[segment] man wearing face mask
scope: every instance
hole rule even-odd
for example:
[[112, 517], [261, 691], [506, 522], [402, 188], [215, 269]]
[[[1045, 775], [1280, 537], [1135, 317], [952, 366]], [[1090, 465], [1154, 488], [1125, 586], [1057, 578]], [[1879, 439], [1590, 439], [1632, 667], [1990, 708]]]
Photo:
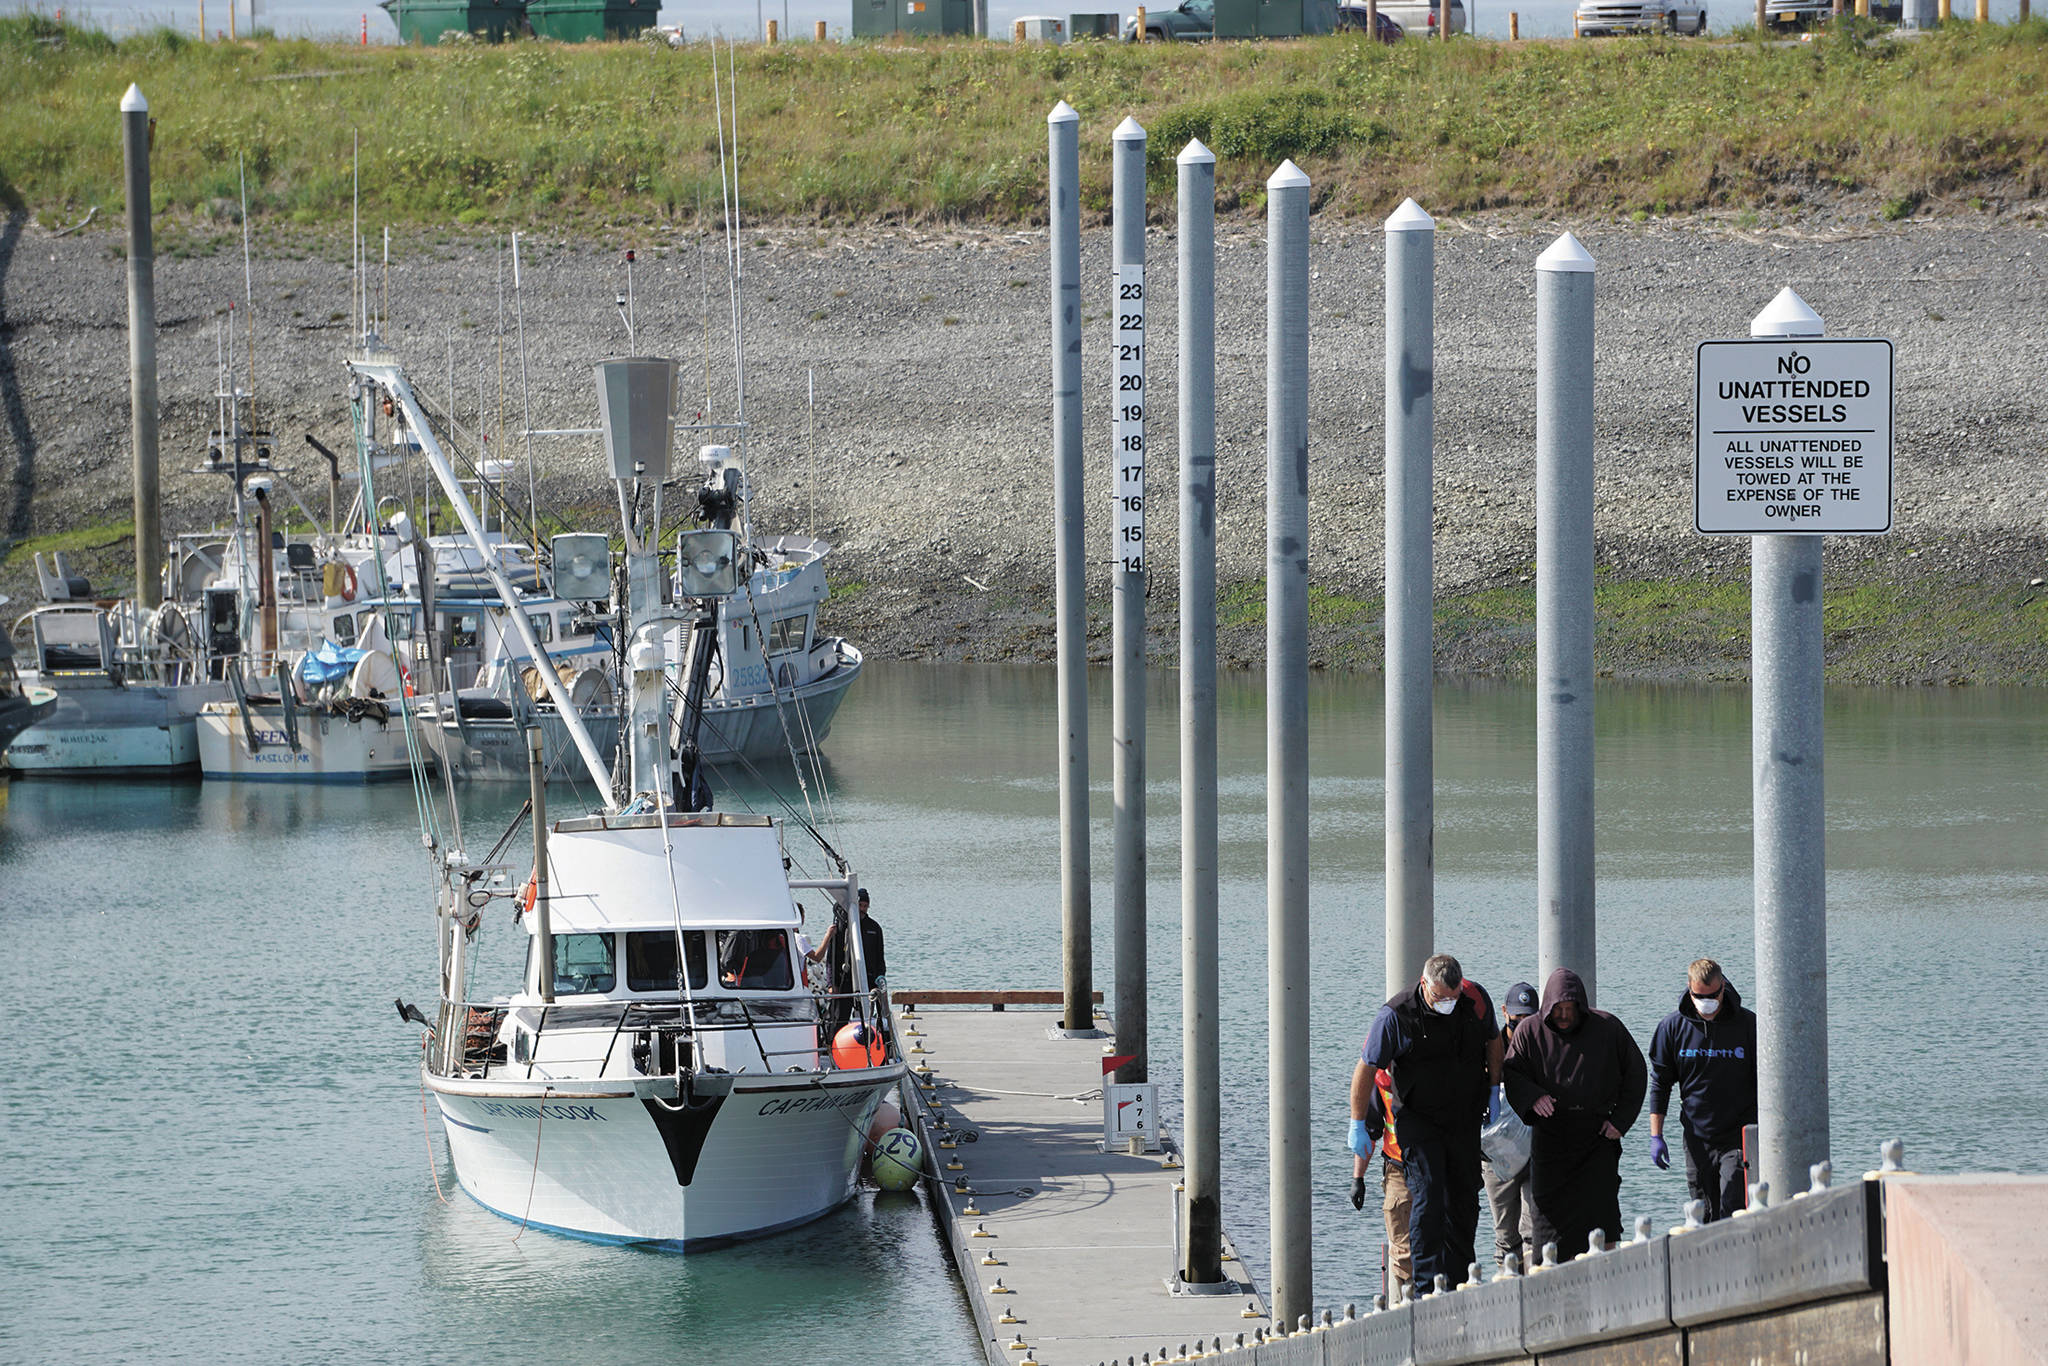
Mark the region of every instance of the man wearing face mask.
[[1532, 1129], [1529, 1191], [1534, 1200], [1533, 1243], [1538, 1250], [1555, 1241], [1561, 1261], [1588, 1250], [1591, 1230], [1602, 1229], [1611, 1246], [1621, 1238], [1619, 1202], [1621, 1139], [1642, 1111], [1647, 1079], [1644, 1056], [1627, 1029], [1614, 1015], [1590, 1007], [1582, 980], [1571, 969], [1559, 967], [1550, 975], [1543, 992], [1540, 1015], [1515, 1029], [1503, 1071], [1507, 1100]]
[[1427, 1294], [1440, 1273], [1452, 1288], [1463, 1283], [1474, 1255], [1481, 1178], [1480, 1129], [1487, 1120], [1492, 1087], [1500, 1077], [1501, 1046], [1492, 1000], [1477, 983], [1466, 980], [1456, 958], [1438, 953], [1425, 962], [1420, 983], [1383, 1004], [1374, 1019], [1352, 1082], [1353, 1152], [1364, 1155], [1365, 1118], [1376, 1070], [1385, 1069], [1392, 1081], [1390, 1122], [1400, 1150], [1411, 1208], [1409, 1241], [1414, 1287]]
[[1743, 1127], [1757, 1121], [1756, 1019], [1713, 958], [1700, 958], [1689, 966], [1687, 988], [1676, 1009], [1657, 1026], [1651, 1045], [1651, 1159], [1660, 1168], [1670, 1168], [1669, 1146], [1664, 1136], [1666, 1110], [1673, 1083], [1679, 1088], [1688, 1185], [1692, 1197], [1705, 1203], [1708, 1222], [1728, 1217], [1746, 1203], [1741, 1145]]

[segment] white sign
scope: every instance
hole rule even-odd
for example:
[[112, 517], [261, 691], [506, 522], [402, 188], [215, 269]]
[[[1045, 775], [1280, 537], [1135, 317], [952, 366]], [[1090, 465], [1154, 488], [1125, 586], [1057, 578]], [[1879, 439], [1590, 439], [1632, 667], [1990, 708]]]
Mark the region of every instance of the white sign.
[[1148, 1148], [1156, 1146], [1158, 1131], [1157, 1109], [1158, 1083], [1125, 1083], [1105, 1082], [1103, 1089], [1104, 1123], [1104, 1143], [1106, 1147], [1122, 1147], [1134, 1136], [1143, 1138]]
[[1814, 338], [1708, 341], [1698, 344], [1696, 370], [1695, 527], [1702, 534], [1879, 534], [1891, 530], [1893, 346], [1887, 339], [1834, 340]]
[[1145, 488], [1144, 430], [1145, 395], [1144, 342], [1144, 265], [1124, 264], [1117, 267], [1114, 343], [1115, 365], [1115, 411], [1114, 434], [1115, 557], [1122, 572], [1136, 574], [1144, 571], [1145, 526], [1143, 508]]

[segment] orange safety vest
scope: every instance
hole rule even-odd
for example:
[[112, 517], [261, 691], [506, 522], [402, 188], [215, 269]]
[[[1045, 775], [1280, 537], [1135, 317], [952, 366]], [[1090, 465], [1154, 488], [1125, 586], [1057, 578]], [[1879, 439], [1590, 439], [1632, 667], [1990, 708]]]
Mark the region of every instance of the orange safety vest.
[[1396, 1137], [1394, 1122], [1392, 1118], [1394, 1100], [1392, 1076], [1383, 1068], [1375, 1071], [1375, 1085], [1379, 1095], [1384, 1121], [1381, 1148], [1387, 1158], [1396, 1162], [1402, 1162], [1402, 1151]]

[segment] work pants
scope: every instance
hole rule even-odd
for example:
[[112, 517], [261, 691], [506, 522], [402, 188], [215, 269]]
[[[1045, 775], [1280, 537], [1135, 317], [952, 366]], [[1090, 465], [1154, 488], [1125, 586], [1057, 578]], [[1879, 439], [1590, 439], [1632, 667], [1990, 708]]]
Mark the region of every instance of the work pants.
[[1700, 1200], [1706, 1205], [1705, 1223], [1729, 1217], [1746, 1205], [1745, 1171], [1742, 1164], [1741, 1133], [1739, 1129], [1719, 1139], [1698, 1138], [1688, 1128], [1683, 1135], [1686, 1160], [1686, 1176], [1692, 1198]]
[[1619, 1202], [1621, 1143], [1599, 1134], [1596, 1121], [1578, 1114], [1541, 1123], [1533, 1129], [1529, 1192], [1537, 1205], [1533, 1219], [1533, 1243], [1538, 1252], [1547, 1243], [1556, 1242], [1559, 1261], [1567, 1261], [1588, 1249], [1590, 1232], [1597, 1227], [1605, 1232], [1610, 1248], [1619, 1242], [1621, 1222]]
[[1497, 1263], [1504, 1268], [1508, 1255], [1518, 1256], [1520, 1268], [1525, 1272], [1530, 1269], [1530, 1260], [1536, 1246], [1533, 1242], [1534, 1201], [1527, 1194], [1529, 1168], [1526, 1164], [1520, 1172], [1503, 1180], [1493, 1162], [1482, 1161], [1482, 1175], [1492, 1218]]
[[1468, 1129], [1453, 1133], [1426, 1123], [1402, 1121], [1397, 1128], [1411, 1198], [1410, 1249], [1417, 1293], [1429, 1293], [1440, 1273], [1452, 1289], [1463, 1283], [1474, 1257], [1481, 1180], [1477, 1114]]
[[1389, 1246], [1393, 1285], [1389, 1289], [1408, 1286], [1412, 1280], [1410, 1229], [1412, 1204], [1403, 1164], [1383, 1154], [1383, 1197], [1382, 1206]]

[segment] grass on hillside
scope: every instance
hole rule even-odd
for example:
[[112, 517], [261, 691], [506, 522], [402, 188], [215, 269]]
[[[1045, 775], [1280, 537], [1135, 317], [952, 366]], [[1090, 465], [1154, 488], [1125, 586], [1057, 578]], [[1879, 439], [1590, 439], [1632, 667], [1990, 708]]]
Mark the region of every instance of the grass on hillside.
[[[1109, 129], [1128, 112], [1149, 127], [1154, 204], [1170, 208], [1174, 154], [1193, 136], [1217, 152], [1220, 203], [1255, 208], [1270, 170], [1290, 156], [1314, 177], [1319, 210], [1379, 215], [1410, 193], [1438, 212], [1505, 206], [1627, 214], [1778, 202], [1817, 190], [1870, 189], [1898, 216], [1931, 195], [2042, 195], [2048, 174], [2048, 21], [2018, 25], [1956, 25], [1913, 42], [1888, 41], [1852, 19], [1810, 44], [1680, 40], [1375, 45], [1352, 35], [1274, 43], [1024, 46], [968, 40], [749, 47], [738, 52], [741, 190], [747, 218], [788, 221], [1028, 221], [1043, 217], [1046, 110], [1063, 97], [1081, 112], [1085, 205], [1107, 213]], [[237, 157], [247, 158], [254, 210], [316, 226], [348, 221], [353, 134], [361, 133], [363, 214], [371, 222], [565, 223], [693, 217], [720, 204], [709, 51], [647, 44], [366, 47], [273, 41], [201, 45], [168, 30], [121, 40], [27, 15], [0, 20], [0, 202], [64, 220], [122, 209], [117, 103], [128, 82], [139, 82], [158, 121], [154, 180], [159, 209], [225, 216], [238, 198]]]

